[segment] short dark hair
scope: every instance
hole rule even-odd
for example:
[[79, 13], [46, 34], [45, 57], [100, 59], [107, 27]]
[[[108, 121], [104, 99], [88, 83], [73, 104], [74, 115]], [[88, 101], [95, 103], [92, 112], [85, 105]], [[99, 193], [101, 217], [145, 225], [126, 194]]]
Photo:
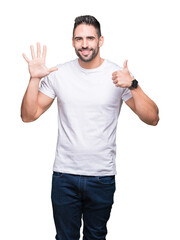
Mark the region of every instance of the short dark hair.
[[80, 16], [75, 18], [75, 21], [73, 31], [73, 35], [74, 37], [74, 33], [77, 26], [81, 24], [93, 25], [95, 28], [97, 32], [99, 38], [101, 35], [101, 29], [99, 21], [94, 17], [90, 15], [83, 15], [85, 16]]

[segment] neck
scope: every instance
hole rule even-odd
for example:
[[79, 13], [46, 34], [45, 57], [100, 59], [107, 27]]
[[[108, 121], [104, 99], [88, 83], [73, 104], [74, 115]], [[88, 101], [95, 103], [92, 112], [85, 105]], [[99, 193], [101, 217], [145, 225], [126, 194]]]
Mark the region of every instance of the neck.
[[105, 60], [100, 57], [98, 57], [89, 62], [85, 62], [80, 59], [81, 58], [78, 59], [79, 63], [82, 68], [89, 69], [98, 68], [104, 61]]

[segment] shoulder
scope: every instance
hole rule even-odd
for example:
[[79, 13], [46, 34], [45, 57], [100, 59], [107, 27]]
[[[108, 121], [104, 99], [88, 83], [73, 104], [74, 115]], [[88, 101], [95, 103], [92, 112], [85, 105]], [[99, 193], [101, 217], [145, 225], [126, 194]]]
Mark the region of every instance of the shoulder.
[[105, 59], [107, 67], [113, 71], [122, 70], [123, 68], [117, 64], [112, 61], [111, 61], [107, 59]]
[[51, 72], [48, 76], [49, 79], [51, 79], [51, 81], [55, 81], [65, 75], [70, 74], [73, 70], [74, 72], [74, 68], [76, 64], [76, 59], [60, 64], [58, 64], [55, 66], [59, 69], [57, 71]]
[[66, 70], [73, 67], [77, 64], [77, 59], [75, 59], [61, 64], [59, 64], [56, 66], [58, 69], [58, 71], [61, 71]]
[[[109, 65], [113, 70], [115, 72], [116, 71], [123, 70], [123, 67], [122, 67], [115, 63], [106, 59], [106, 60]], [[130, 75], [134, 78], [134, 76], [129, 70]]]

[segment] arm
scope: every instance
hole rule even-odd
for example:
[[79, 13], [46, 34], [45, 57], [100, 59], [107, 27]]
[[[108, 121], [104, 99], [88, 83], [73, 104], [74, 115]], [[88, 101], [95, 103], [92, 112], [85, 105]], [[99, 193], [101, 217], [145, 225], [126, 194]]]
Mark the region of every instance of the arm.
[[139, 85], [136, 89], [131, 90], [133, 97], [129, 99], [126, 103], [138, 116], [141, 120], [147, 124], [152, 125], [154, 126], [158, 124], [159, 118], [158, 113], [159, 115], [159, 111], [157, 106], [143, 91], [140, 87]]
[[44, 94], [39, 91], [38, 92], [39, 86], [39, 81], [41, 80], [37, 79], [31, 78], [23, 99], [21, 107], [21, 117], [23, 122], [30, 122], [34, 121], [40, 117], [51, 105], [53, 103], [54, 99], [51, 98]]
[[29, 67], [30, 79], [29, 83], [22, 102], [21, 109], [21, 115], [22, 121], [27, 122], [31, 122], [35, 120], [40, 117], [40, 115], [44, 113], [51, 105], [53, 101], [53, 99], [38, 91], [39, 87], [39, 84], [40, 80], [51, 72], [57, 70], [57, 68], [52, 68], [48, 69], [45, 65], [46, 52], [47, 50], [45, 46], [43, 48], [42, 58], [41, 55], [41, 50], [39, 42], [37, 45], [37, 56], [36, 58], [33, 46], [31, 46], [31, 50], [32, 60], [28, 59], [24, 53], [23, 56], [27, 62]]
[[[131, 91], [133, 97], [129, 99], [126, 103], [138, 116], [142, 121], [148, 124], [153, 126], [157, 125], [157, 124], [159, 120], [159, 111], [157, 106], [142, 90], [139, 85], [136, 89], [131, 90]], [[122, 71], [117, 71], [112, 74], [113, 83], [118, 87], [126, 88], [130, 88], [133, 78], [130, 74], [127, 65], [127, 59], [124, 63], [124, 66]]]

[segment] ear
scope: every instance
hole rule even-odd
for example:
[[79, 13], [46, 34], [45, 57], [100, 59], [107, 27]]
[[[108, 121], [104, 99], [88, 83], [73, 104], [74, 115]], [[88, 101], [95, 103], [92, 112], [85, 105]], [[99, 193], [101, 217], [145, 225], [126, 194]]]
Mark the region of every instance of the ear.
[[72, 36], [72, 46], [75, 47], [74, 44], [74, 38]]
[[103, 46], [104, 42], [104, 37], [102, 36], [100, 36], [99, 41], [99, 47]]

